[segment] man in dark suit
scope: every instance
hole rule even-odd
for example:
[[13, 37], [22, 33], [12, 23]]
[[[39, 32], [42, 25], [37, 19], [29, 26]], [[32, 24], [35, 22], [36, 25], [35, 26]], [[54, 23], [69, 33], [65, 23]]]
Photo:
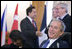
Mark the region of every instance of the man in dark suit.
[[35, 7], [31, 6], [32, 7], [28, 7], [26, 10], [27, 17], [21, 21], [20, 27], [22, 32], [23, 37], [24, 37], [26, 42], [23, 44], [27, 47], [25, 48], [39, 48], [38, 36], [41, 36], [41, 32], [39, 31], [37, 31], [36, 21], [35, 23], [34, 18], [35, 18], [37, 13], [36, 14], [36, 10]]
[[62, 21], [58, 20], [55, 19], [54, 21], [53, 19], [50, 25], [48, 30], [48, 34], [46, 35], [48, 35], [48, 39], [42, 42], [40, 46], [40, 48], [69, 48], [69, 44], [65, 41], [61, 39], [63, 38], [61, 36], [63, 35], [64, 31], [64, 23]]
[[56, 5], [57, 12], [58, 16], [58, 19], [62, 20], [65, 24], [66, 28], [64, 32], [71, 32], [71, 17], [68, 13], [68, 5], [64, 3], [60, 3]]

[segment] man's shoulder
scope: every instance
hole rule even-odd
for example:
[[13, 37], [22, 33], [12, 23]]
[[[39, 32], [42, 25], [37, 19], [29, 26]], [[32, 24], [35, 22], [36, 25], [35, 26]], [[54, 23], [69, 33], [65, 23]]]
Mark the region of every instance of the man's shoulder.
[[68, 13], [63, 19], [63, 21], [67, 23], [70, 22], [71, 22], [71, 17]]
[[61, 47], [65, 46], [63, 47], [67, 46], [68, 47], [69, 46], [67, 42], [68, 41], [62, 40], [60, 37], [56, 42], [57, 45], [58, 43]]
[[58, 43], [60, 43], [60, 47], [65, 47], [63, 48], [67, 47], [68, 49], [69, 45], [68, 43], [69, 42], [62, 40]]
[[26, 18], [25, 18], [20, 22], [22, 23], [23, 22], [27, 22], [28, 20], [27, 16]]
[[54, 47], [59, 48], [57, 47], [62, 48], [68, 48], [69, 46], [67, 42], [63, 40], [61, 40], [60, 38], [56, 40], [50, 47], [50, 48]]
[[65, 17], [65, 19], [71, 19], [71, 17], [68, 13]]
[[64, 40], [58, 40], [57, 43], [58, 41], [61, 45], [62, 42], [62, 46], [64, 44], [66, 44], [68, 43]]
[[64, 40], [62, 40], [62, 37], [59, 37], [56, 41], [56, 42], [63, 43], [68, 43]]
[[25, 21], [29, 18], [26, 17], [21, 21]]

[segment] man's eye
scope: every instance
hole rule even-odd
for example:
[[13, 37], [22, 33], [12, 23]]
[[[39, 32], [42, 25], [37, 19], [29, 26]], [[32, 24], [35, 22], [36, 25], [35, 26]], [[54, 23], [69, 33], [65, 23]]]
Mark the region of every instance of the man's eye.
[[53, 27], [56, 29], [58, 29], [58, 27]]

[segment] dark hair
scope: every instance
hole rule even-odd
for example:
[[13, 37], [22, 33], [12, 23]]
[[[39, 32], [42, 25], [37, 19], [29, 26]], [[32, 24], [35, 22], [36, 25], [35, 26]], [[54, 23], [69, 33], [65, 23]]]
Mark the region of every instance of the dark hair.
[[10, 34], [10, 36], [9, 36], [13, 42], [17, 41], [18, 40], [22, 40], [21, 33], [21, 32], [17, 30], [13, 30]]
[[34, 9], [36, 8], [33, 6], [31, 6], [26, 9], [26, 14], [29, 15], [28, 13], [30, 12], [31, 13], [33, 8]]

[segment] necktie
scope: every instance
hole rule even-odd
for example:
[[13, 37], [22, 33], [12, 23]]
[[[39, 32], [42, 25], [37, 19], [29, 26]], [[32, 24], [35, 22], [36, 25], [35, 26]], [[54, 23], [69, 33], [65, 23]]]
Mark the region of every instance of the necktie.
[[50, 41], [51, 40], [47, 40], [47, 41], [42, 47], [42, 48], [46, 48]]
[[60, 17], [59, 20], [62, 20]]
[[34, 20], [32, 20], [32, 23], [35, 28], [36, 26], [36, 24]]

